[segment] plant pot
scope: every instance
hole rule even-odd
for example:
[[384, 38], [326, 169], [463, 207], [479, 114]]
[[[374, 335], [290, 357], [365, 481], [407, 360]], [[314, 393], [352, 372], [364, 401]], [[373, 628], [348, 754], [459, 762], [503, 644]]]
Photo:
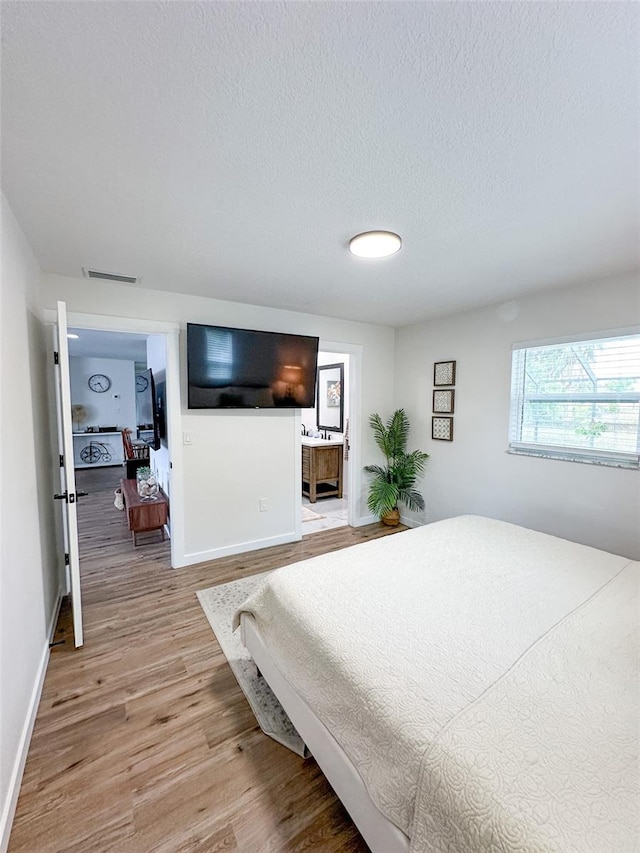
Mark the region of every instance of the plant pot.
[[400, 514], [399, 509], [395, 508], [383, 516], [381, 518], [382, 523], [386, 525], [391, 527], [398, 526], [400, 522]]

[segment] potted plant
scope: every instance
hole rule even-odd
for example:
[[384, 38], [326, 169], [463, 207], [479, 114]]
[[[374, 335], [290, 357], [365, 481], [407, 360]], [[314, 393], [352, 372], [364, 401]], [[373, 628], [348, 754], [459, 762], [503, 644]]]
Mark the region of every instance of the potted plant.
[[410, 510], [421, 511], [426, 507], [423, 497], [414, 487], [417, 477], [423, 473], [428, 454], [418, 450], [407, 453], [406, 448], [410, 426], [408, 417], [403, 409], [397, 409], [385, 424], [377, 413], [370, 415], [369, 422], [374, 432], [375, 441], [386, 458], [386, 466], [372, 465], [365, 466], [364, 470], [372, 476], [368, 505], [369, 510], [380, 518], [383, 523], [389, 526], [399, 525], [400, 517], [398, 502], [406, 505]]

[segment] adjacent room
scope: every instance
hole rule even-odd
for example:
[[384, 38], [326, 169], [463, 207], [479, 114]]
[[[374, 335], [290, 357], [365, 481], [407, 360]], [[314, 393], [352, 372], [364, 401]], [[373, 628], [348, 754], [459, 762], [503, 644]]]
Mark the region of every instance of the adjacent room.
[[301, 410], [303, 534], [307, 535], [323, 530], [344, 526], [349, 523], [349, 407], [350, 387], [349, 380], [350, 366], [348, 353], [325, 352], [320, 349], [318, 359], [315, 406]]
[[[73, 457], [76, 485], [89, 496], [98, 484], [114, 495], [114, 505], [119, 504], [127, 514], [134, 508], [126, 507], [122, 494], [127, 488], [123, 481], [130, 483], [144, 477], [157, 495], [149, 512], [137, 506], [137, 518], [128, 519], [133, 543], [140, 537], [170, 535], [170, 516], [169, 512], [170, 482], [169, 452], [165, 412], [166, 386], [166, 347], [162, 336], [79, 328], [70, 328], [67, 334], [69, 349], [69, 376]], [[96, 523], [100, 517], [108, 524], [108, 518], [97, 514]], [[97, 524], [93, 523], [93, 536]]]
[[640, 565], [640, 67], [640, 5], [628, 2], [391, 2], [217, 2], [5, 0], [0, 7], [2, 175], [0, 693], [0, 853], [201, 851], [355, 853], [633, 853], [638, 842], [638, 592]]

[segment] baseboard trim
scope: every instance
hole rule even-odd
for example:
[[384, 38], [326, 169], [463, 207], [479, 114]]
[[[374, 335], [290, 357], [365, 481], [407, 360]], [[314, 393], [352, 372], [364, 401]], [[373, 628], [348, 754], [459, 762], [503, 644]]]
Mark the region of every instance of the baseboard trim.
[[55, 606], [49, 623], [47, 635], [49, 639], [49, 643], [53, 641], [63, 599], [66, 594], [64, 579], [62, 577], [57, 594], [57, 602]]
[[300, 540], [300, 536], [293, 532], [263, 539], [246, 542], [202, 552], [193, 553], [184, 555], [184, 560], [179, 567], [183, 567], [216, 559], [270, 547], [282, 544], [286, 544]]
[[[196, 552], [184, 555], [184, 560], [176, 567], [180, 568], [220, 558], [293, 542], [300, 540], [300, 536], [293, 532], [263, 539], [246, 542], [202, 552]], [[379, 522], [379, 518], [374, 515], [369, 515], [357, 520], [354, 527], [360, 527]], [[409, 527], [418, 527], [424, 523], [409, 517], [401, 517], [401, 523]]]
[[5, 853], [8, 847], [10, 835], [33, 730], [46, 675], [50, 654], [50, 643], [54, 634], [64, 594], [63, 582], [58, 591], [56, 606], [53, 610], [51, 618], [48, 625], [47, 636], [33, 688], [11, 775], [6, 797], [0, 819], [0, 853]]
[[[417, 520], [414, 518], [407, 516], [401, 516], [400, 523], [408, 527], [413, 528], [423, 526], [425, 522]], [[354, 526], [357, 527], [365, 526], [380, 521], [379, 517], [374, 515], [370, 515], [359, 519]]]

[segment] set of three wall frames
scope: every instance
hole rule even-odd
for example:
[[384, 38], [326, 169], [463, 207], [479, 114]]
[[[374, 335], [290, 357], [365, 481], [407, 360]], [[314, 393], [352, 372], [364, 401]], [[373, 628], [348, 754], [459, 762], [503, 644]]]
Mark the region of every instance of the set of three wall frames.
[[432, 439], [446, 441], [453, 441], [453, 417], [455, 401], [455, 388], [443, 386], [454, 386], [456, 379], [456, 361], [434, 362], [434, 377], [433, 382], [434, 386], [432, 408], [433, 413], [432, 420]]

